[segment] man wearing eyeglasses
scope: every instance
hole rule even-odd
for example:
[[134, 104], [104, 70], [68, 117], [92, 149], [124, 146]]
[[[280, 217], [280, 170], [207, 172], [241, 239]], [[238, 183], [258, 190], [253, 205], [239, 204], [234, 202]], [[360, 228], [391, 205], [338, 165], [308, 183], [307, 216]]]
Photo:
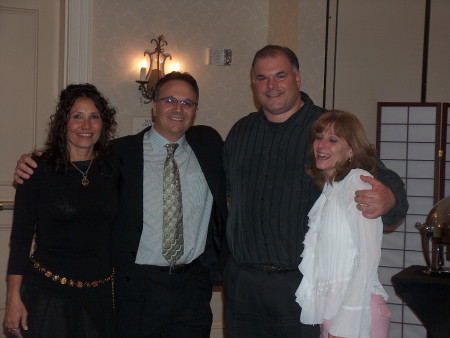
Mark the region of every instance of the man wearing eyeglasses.
[[[221, 277], [218, 266], [218, 254], [226, 220], [225, 183], [221, 154], [223, 141], [214, 129], [204, 126], [193, 126], [197, 111], [199, 92], [195, 79], [187, 73], [172, 72], [161, 79], [156, 86], [152, 110], [153, 126], [136, 135], [124, 137], [114, 141], [114, 151], [121, 155], [123, 163], [121, 193], [122, 206], [113, 239], [115, 261], [117, 265], [118, 317], [119, 337], [169, 336], [174, 337], [209, 337], [212, 320], [210, 305], [213, 282], [219, 282]], [[179, 170], [182, 200], [183, 252], [173, 265], [163, 255], [163, 199], [163, 172], [167, 154], [166, 143], [178, 143], [173, 156]]]
[[[214, 129], [206, 126], [193, 126], [198, 107], [199, 91], [195, 79], [187, 73], [171, 72], [157, 82], [152, 109], [153, 126], [137, 134], [120, 138], [113, 142], [113, 152], [121, 157], [120, 207], [113, 235], [113, 260], [116, 268], [115, 295], [117, 311], [118, 337], [209, 337], [212, 320], [210, 305], [213, 284], [221, 283], [219, 250], [227, 245], [223, 242], [227, 211], [225, 196], [225, 179], [222, 162], [222, 139]], [[173, 235], [165, 229], [165, 219], [173, 206], [165, 206], [171, 192], [166, 192], [167, 186], [174, 185], [165, 181], [166, 162], [174, 163], [171, 168], [176, 167], [177, 185], [181, 189], [177, 196], [182, 208], [175, 212], [181, 219], [177, 223], [182, 240], [167, 247], [166, 242]], [[20, 170], [31, 173], [29, 169], [23, 166], [15, 172], [22, 177]], [[167, 253], [179, 244], [174, 253]], [[168, 148], [175, 148], [170, 156]]]

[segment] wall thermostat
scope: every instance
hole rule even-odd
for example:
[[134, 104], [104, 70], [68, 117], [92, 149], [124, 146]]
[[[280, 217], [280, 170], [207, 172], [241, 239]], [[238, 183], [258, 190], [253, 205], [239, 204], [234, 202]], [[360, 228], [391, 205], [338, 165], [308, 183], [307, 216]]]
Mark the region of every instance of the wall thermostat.
[[222, 49], [208, 48], [207, 51], [207, 60], [208, 64], [213, 65], [217, 65], [221, 66], [226, 65], [231, 65], [232, 61], [232, 53], [231, 49]]

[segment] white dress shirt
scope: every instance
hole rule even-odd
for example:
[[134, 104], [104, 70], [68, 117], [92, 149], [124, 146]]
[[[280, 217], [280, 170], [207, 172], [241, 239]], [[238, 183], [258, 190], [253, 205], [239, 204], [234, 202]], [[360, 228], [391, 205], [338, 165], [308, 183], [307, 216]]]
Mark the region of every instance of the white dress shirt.
[[[168, 266], [169, 264], [162, 255], [163, 221], [163, 175], [164, 163], [167, 156], [166, 144], [171, 143], [159, 134], [155, 129], [151, 128], [144, 136], [143, 143], [144, 160], [143, 209], [143, 229], [136, 258], [136, 263], [163, 266]], [[198, 161], [192, 149], [187, 142], [185, 136], [177, 141], [179, 145], [175, 152], [174, 157], [179, 169], [182, 194], [183, 214], [184, 253], [176, 264], [183, 264], [190, 263], [204, 251], [213, 201], [212, 195]]]

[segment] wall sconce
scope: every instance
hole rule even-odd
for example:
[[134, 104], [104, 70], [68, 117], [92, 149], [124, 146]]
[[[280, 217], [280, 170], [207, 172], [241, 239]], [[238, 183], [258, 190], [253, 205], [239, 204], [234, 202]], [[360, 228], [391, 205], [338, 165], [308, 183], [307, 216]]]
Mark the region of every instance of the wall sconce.
[[144, 50], [144, 54], [145, 62], [148, 57], [149, 61], [149, 67], [147, 72], [146, 64], [143, 64], [140, 70], [140, 79], [136, 81], [139, 85], [138, 90], [140, 90], [142, 95], [147, 101], [142, 101], [146, 104], [150, 103], [154, 99], [155, 91], [155, 86], [158, 80], [164, 76], [164, 67], [166, 58], [172, 59], [172, 56], [170, 54], [166, 53], [163, 47], [168, 44], [163, 35], [159, 35], [157, 40], [152, 38], [151, 43], [156, 42], [156, 47], [152, 53], [149, 49]]

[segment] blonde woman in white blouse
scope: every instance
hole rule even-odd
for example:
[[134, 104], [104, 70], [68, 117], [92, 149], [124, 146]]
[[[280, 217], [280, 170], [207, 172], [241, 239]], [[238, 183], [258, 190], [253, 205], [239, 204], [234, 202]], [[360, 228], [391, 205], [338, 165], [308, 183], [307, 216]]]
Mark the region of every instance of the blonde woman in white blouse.
[[353, 338], [363, 337], [382, 338], [388, 337], [391, 313], [386, 303], [387, 295], [378, 279], [377, 270], [381, 254], [382, 224], [381, 218], [367, 219], [356, 209], [354, 198], [356, 190], [370, 189], [370, 185], [361, 181], [360, 175], [371, 176], [375, 174], [375, 151], [369, 143], [362, 125], [353, 114], [340, 111], [330, 111], [321, 115], [312, 127], [312, 146], [310, 153], [311, 167], [306, 170], [315, 182], [316, 188], [323, 191], [309, 213], [309, 230], [305, 238], [302, 262], [299, 266], [303, 279], [296, 293], [297, 301], [302, 309], [300, 320], [306, 324], [321, 324], [321, 337], [326, 338], [342, 337]]

